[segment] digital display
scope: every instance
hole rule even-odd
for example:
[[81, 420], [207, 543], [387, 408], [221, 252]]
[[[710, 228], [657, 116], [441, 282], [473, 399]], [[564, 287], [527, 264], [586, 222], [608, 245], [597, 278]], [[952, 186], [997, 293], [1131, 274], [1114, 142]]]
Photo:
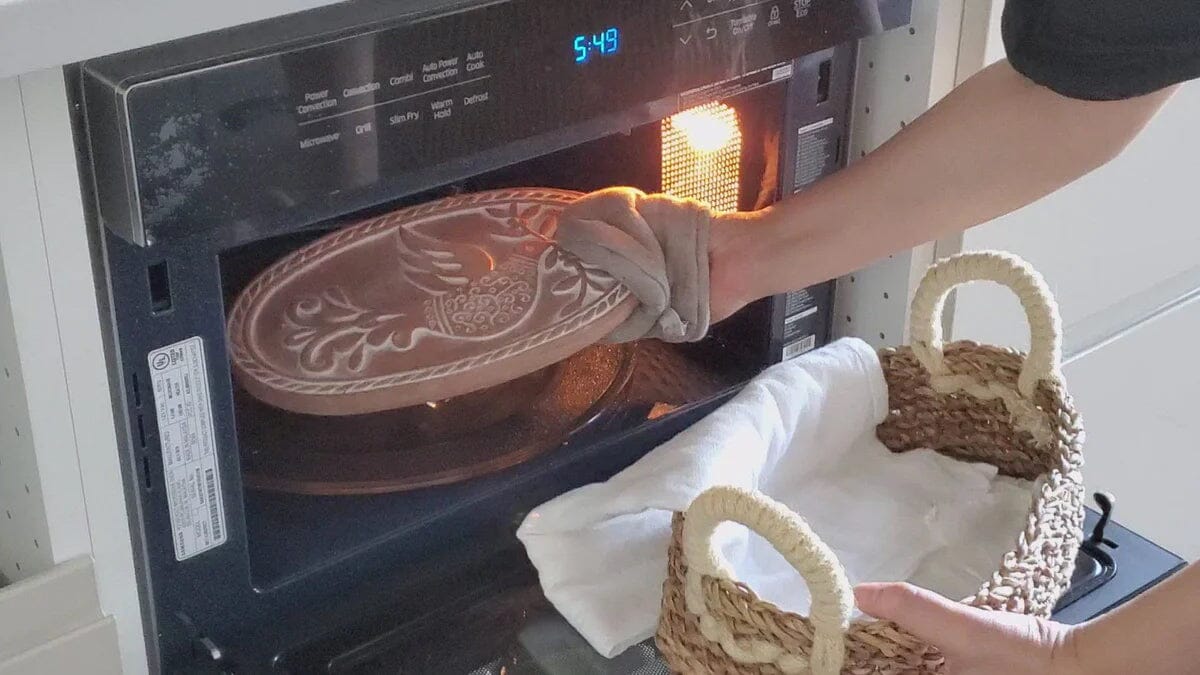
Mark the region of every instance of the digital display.
[[575, 59], [576, 64], [586, 64], [598, 57], [606, 57], [619, 53], [621, 45], [621, 35], [618, 27], [609, 27], [601, 32], [576, 35], [573, 42]]

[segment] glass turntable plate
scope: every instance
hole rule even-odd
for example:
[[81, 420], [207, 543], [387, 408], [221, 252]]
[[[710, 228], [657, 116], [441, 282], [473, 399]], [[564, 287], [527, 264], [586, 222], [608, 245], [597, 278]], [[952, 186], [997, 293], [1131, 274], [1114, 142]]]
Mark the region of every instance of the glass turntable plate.
[[296, 414], [271, 406], [239, 389], [236, 396], [245, 482], [249, 488], [313, 495], [354, 495], [391, 493], [454, 483], [499, 471], [536, 457], [562, 444], [571, 434], [604, 414], [621, 395], [633, 370], [633, 349], [627, 346], [601, 345], [591, 347], [571, 358], [512, 381], [452, 399], [366, 415], [332, 417]]

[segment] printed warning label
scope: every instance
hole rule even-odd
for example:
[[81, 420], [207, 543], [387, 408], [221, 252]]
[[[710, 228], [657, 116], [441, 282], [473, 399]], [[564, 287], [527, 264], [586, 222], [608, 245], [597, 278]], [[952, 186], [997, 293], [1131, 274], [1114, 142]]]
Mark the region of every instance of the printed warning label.
[[794, 72], [794, 68], [791, 63], [784, 62], [754, 71], [738, 77], [710, 84], [685, 92], [679, 96], [679, 109], [684, 109], [700, 105], [708, 102], [721, 100], [742, 94], [760, 87], [791, 78]]
[[152, 352], [148, 355], [173, 535], [176, 560], [182, 561], [217, 547], [227, 540], [227, 532], [211, 408], [211, 401], [203, 340], [197, 336]]
[[840, 134], [833, 118], [828, 118], [803, 127], [798, 130], [798, 140], [795, 160], [793, 192], [797, 193], [837, 169], [840, 150]]

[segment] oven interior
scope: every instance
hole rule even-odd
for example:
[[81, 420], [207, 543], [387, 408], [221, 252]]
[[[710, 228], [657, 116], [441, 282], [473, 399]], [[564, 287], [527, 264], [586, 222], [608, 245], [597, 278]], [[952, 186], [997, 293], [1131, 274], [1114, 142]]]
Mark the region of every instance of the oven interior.
[[[246, 532], [252, 585], [261, 591], [277, 588], [353, 557], [357, 551], [403, 539], [406, 556], [423, 557], [458, 543], [459, 535], [504, 544], [529, 508], [577, 484], [602, 479], [633, 459], [610, 449], [623, 435], [656, 426], [666, 431], [687, 411], [731, 391], [768, 365], [769, 301], [750, 307], [700, 343], [678, 346], [649, 341], [627, 346], [597, 346], [544, 371], [458, 399], [376, 414], [346, 417], [318, 417], [286, 412], [256, 400], [234, 383], [236, 433], [244, 471]], [[551, 187], [588, 191], [621, 184], [652, 192], [663, 190], [663, 125], [662, 121], [544, 155], [292, 234], [224, 251], [218, 258], [225, 304], [228, 310], [243, 287], [275, 260], [328, 232], [371, 215], [449, 195], [508, 187]], [[780, 133], [787, 111], [787, 85], [780, 83], [755, 89], [723, 102], [734, 113], [741, 139], [736, 179], [738, 208], [749, 210], [770, 204], [780, 193]], [[353, 489], [322, 482], [322, 462], [359, 462], [363, 473], [395, 471], [413, 479], [398, 489]], [[515, 457], [510, 466], [465, 468], [504, 451]], [[304, 467], [306, 453], [322, 456]]]

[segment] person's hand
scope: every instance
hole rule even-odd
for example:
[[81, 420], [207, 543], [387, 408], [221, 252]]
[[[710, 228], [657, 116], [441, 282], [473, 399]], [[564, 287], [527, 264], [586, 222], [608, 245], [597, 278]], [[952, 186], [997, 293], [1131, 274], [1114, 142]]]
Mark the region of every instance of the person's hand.
[[946, 658], [948, 675], [1084, 675], [1078, 656], [1072, 627], [1025, 616], [981, 610], [950, 601], [936, 594], [905, 584], [865, 584], [854, 590], [858, 607], [865, 613], [878, 619], [892, 621], [915, 636], [939, 648]]

